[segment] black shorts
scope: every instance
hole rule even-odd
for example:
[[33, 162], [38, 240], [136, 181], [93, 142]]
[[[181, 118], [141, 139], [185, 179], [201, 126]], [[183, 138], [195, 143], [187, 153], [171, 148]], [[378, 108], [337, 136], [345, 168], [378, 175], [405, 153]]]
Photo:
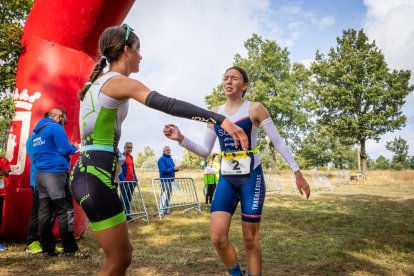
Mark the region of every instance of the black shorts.
[[73, 197], [79, 204], [86, 214], [90, 221], [93, 231], [103, 230], [119, 224], [126, 220], [126, 217], [114, 183], [114, 178], [117, 162], [117, 158], [115, 153], [103, 151], [87, 151], [81, 152], [80, 156], [71, 173], [70, 180], [70, 187]]

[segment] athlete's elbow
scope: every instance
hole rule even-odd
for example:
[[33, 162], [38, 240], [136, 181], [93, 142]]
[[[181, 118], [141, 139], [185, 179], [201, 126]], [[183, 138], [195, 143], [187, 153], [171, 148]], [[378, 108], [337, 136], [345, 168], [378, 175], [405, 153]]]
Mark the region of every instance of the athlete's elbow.
[[208, 155], [209, 156], [211, 152], [210, 152], [206, 150], [204, 151], [202, 151], [198, 153], [199, 156], [206, 159], [207, 157], [208, 159]]

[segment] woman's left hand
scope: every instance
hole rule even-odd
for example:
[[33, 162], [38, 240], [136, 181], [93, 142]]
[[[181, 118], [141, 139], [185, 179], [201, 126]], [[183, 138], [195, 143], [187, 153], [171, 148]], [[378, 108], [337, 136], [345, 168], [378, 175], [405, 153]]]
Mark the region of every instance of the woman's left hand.
[[307, 199], [310, 197], [310, 187], [307, 181], [303, 176], [300, 170], [299, 170], [294, 173], [295, 174], [296, 182], [297, 189], [298, 189], [301, 195], [305, 194]]

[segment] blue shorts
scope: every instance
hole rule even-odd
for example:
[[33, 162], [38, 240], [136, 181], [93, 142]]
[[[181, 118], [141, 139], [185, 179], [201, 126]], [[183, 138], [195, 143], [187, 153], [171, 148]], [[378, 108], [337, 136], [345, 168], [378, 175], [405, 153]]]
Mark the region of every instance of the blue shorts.
[[229, 212], [232, 216], [240, 200], [241, 204], [241, 212], [242, 220], [248, 222], [260, 222], [262, 213], [266, 190], [265, 186], [264, 177], [261, 165], [260, 165], [251, 172], [249, 176], [224, 176], [220, 175], [219, 180], [213, 198], [211, 208], [211, 212], [220, 211]]

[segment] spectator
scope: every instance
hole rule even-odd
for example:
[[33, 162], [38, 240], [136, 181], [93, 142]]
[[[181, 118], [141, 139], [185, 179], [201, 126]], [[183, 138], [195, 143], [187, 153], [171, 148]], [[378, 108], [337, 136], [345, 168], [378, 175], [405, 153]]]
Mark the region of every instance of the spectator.
[[[30, 186], [32, 190], [33, 200], [31, 214], [29, 221], [28, 230], [28, 235], [26, 252], [34, 254], [41, 253], [42, 249], [40, 242], [38, 227], [39, 198], [39, 194], [36, 188], [36, 181], [35, 183], [36, 175], [36, 168], [33, 162], [33, 135], [31, 135], [26, 142], [26, 150], [28, 155], [31, 162], [30, 171]], [[63, 253], [63, 248], [56, 245], [56, 251], [59, 253]], [[51, 224], [54, 225], [55, 221], [55, 216], [53, 214]]]
[[165, 146], [163, 149], [163, 155], [159, 158], [158, 163], [159, 175], [161, 179], [160, 184], [161, 182], [160, 209], [160, 215], [163, 216], [170, 214], [171, 210], [169, 209], [169, 205], [171, 196], [172, 188], [171, 184], [175, 177], [175, 172], [182, 170], [182, 167], [175, 166], [174, 162], [171, 156], [171, 151], [169, 146]]
[[[11, 171], [9, 161], [7, 158], [3, 157], [0, 156], [0, 189], [6, 188], [5, 187], [5, 177], [6, 179]], [[4, 251], [7, 250], [7, 247], [0, 243], [0, 251]], [[3, 197], [0, 196], [0, 209], [2, 212], [3, 201]], [[0, 214], [1, 217], [1, 212]]]
[[74, 213], [71, 196], [68, 185], [69, 177], [68, 173], [70, 165], [70, 161], [69, 156], [77, 151], [79, 145], [71, 145], [63, 127], [66, 121], [66, 114], [63, 109], [53, 108], [48, 112], [46, 117], [41, 119], [33, 130], [32, 144], [33, 150], [32, 160], [36, 170], [36, 187], [39, 193], [39, 201], [38, 224], [43, 255], [47, 257], [56, 256], [56, 240], [52, 232], [53, 227], [52, 220], [56, 213], [58, 218], [60, 235], [65, 256], [81, 258], [86, 258], [90, 255], [79, 252], [77, 244], [73, 234], [73, 223]]
[[216, 186], [217, 183], [216, 178], [216, 172], [213, 167], [213, 161], [209, 160], [207, 165], [204, 171], [204, 182], [206, 190], [205, 198], [206, 202], [206, 205], [211, 205], [212, 200], [213, 196]]
[[130, 212], [130, 203], [136, 186], [138, 181], [136, 175], [135, 171], [133, 158], [131, 154], [133, 147], [132, 142], [126, 142], [124, 146], [124, 154], [125, 160], [122, 165], [122, 172], [119, 176], [119, 181], [128, 181], [125, 183], [120, 183], [121, 200], [123, 204], [126, 215], [127, 221], [131, 220]]

